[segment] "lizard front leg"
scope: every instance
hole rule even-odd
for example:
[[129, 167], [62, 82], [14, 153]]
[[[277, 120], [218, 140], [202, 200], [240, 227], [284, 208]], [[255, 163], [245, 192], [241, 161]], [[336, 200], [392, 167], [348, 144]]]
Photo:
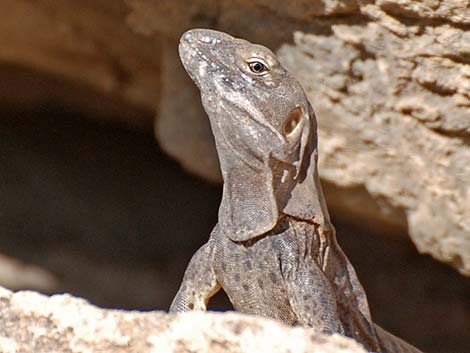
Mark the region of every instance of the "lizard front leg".
[[193, 256], [185, 272], [183, 280], [179, 289], [170, 307], [170, 312], [180, 312], [194, 310], [206, 310], [208, 301], [215, 293], [219, 291], [221, 287], [215, 275], [213, 267], [213, 261], [214, 243], [211, 238], [207, 243], [200, 248]]
[[287, 271], [286, 281], [289, 300], [292, 308], [301, 324], [318, 329], [320, 332], [328, 334], [336, 333], [345, 334], [339, 318], [335, 296], [332, 287], [324, 274], [315, 262], [312, 260], [306, 263], [302, 263], [294, 270]]

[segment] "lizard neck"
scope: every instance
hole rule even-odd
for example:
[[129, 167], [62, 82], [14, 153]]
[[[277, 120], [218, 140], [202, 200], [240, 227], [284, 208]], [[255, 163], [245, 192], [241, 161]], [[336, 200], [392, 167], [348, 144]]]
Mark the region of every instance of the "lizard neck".
[[252, 158], [252, 163], [248, 163], [233, 151], [224, 140], [216, 139], [224, 183], [222, 199], [219, 209], [219, 223], [225, 234], [234, 241], [245, 241], [257, 237], [270, 231], [277, 224], [279, 214], [272, 181], [272, 173], [268, 166], [261, 161]]

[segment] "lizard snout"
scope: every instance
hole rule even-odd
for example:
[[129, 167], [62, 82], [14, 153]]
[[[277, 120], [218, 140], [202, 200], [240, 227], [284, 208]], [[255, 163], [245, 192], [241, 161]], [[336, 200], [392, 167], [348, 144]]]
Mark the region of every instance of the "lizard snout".
[[217, 45], [223, 41], [227, 41], [234, 40], [234, 38], [228, 34], [213, 30], [207, 29], [192, 29], [187, 31], [181, 36], [180, 43], [186, 43], [192, 45], [199, 45], [197, 44], [206, 45]]

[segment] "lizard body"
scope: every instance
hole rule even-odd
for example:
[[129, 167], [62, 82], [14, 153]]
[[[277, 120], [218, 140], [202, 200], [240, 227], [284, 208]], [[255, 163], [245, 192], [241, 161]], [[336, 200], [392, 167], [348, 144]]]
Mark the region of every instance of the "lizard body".
[[301, 86], [281, 65], [276, 57], [269, 49], [218, 31], [199, 29], [186, 32], [181, 39], [179, 49], [181, 59], [186, 70], [200, 90], [203, 105], [209, 117], [219, 156], [224, 183], [223, 195], [219, 211], [219, 221], [211, 234], [209, 241], [196, 252], [186, 270], [182, 284], [169, 311], [206, 310], [210, 297], [223, 287], [235, 309], [242, 312], [258, 314], [278, 319], [288, 324], [309, 326], [328, 334], [337, 332], [352, 337], [361, 343], [370, 351], [388, 353], [419, 353], [420, 351], [375, 325], [372, 321], [365, 293], [351, 264], [337, 243], [334, 229], [331, 224], [319, 181], [317, 169], [317, 138], [315, 114]]

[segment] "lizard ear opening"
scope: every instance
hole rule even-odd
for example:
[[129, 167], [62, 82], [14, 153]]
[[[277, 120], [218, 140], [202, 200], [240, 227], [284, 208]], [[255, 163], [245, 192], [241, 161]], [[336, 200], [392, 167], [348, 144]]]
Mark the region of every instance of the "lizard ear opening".
[[298, 125], [303, 115], [303, 113], [302, 108], [298, 107], [295, 107], [289, 114], [283, 125], [282, 131], [285, 136], [287, 136], [291, 134], [295, 129]]
[[232, 241], [244, 241], [252, 239], [261, 235], [271, 230], [276, 225], [278, 218], [278, 210], [276, 201], [274, 195], [272, 179], [272, 173], [267, 163], [262, 170], [255, 170], [246, 165], [234, 163], [224, 173], [224, 186], [222, 199], [219, 211], [219, 221], [221, 228]]
[[287, 193], [284, 193], [283, 200], [278, 200], [279, 207], [282, 212], [297, 218], [313, 221], [318, 224], [322, 224], [329, 221], [329, 216], [319, 180], [317, 165], [317, 138], [315, 114], [312, 107], [309, 105], [308, 110], [310, 126], [308, 136], [302, 143], [301, 150], [302, 148], [300, 164], [297, 168], [299, 172], [297, 176], [292, 182]]

